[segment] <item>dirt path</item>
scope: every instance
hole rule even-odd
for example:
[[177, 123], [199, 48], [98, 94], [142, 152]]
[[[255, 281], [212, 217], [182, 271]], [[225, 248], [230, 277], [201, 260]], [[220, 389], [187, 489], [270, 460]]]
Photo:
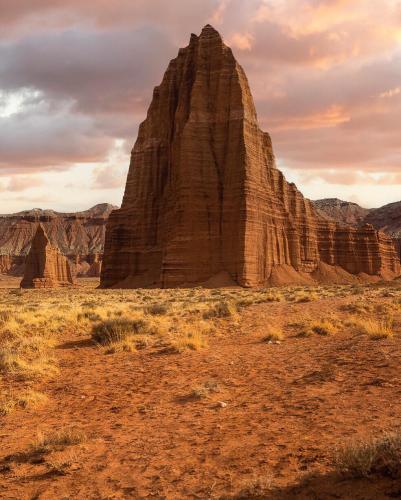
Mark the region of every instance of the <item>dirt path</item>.
[[[356, 436], [366, 437], [400, 428], [401, 404], [401, 353], [400, 338], [372, 341], [365, 337], [341, 333], [331, 337], [316, 336], [302, 339], [291, 335], [280, 344], [260, 343], [260, 335], [273, 316], [284, 318], [305, 310], [305, 305], [280, 305], [256, 305], [247, 309], [239, 325], [227, 326], [202, 351], [173, 354], [145, 351], [106, 355], [86, 338], [65, 338], [57, 349], [60, 369], [59, 376], [41, 387], [49, 396], [49, 404], [41, 409], [16, 412], [2, 419], [0, 459], [23, 449], [33, 440], [38, 430], [45, 432], [71, 426], [86, 430], [90, 440], [75, 450], [71, 465], [66, 473], [49, 473], [48, 464], [16, 463], [0, 469], [0, 498], [83, 499], [147, 498], [215, 498], [236, 493], [253, 478], [271, 478], [277, 489], [270, 498], [389, 498], [401, 491], [401, 485], [394, 482], [342, 482], [330, 477], [332, 458], [335, 447]], [[316, 476], [299, 490], [290, 489], [311, 472]], [[334, 304], [327, 302], [307, 307], [330, 310]], [[197, 398], [200, 388], [209, 387], [207, 398]]]

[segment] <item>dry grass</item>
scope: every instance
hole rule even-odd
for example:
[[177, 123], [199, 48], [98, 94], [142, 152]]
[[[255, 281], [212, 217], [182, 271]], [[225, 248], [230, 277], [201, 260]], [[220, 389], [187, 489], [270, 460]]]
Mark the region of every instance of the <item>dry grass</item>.
[[388, 338], [391, 338], [393, 335], [393, 320], [391, 317], [383, 318], [379, 318], [369, 317], [365, 319], [359, 318], [353, 322], [358, 332], [368, 335], [371, 338], [377, 340]]
[[[200, 288], [169, 290], [98, 290], [92, 289], [19, 291], [3, 289], [0, 293], [0, 377], [10, 382], [35, 381], [55, 376], [59, 373], [55, 348], [63, 339], [89, 335], [107, 354], [132, 353], [145, 349], [163, 349], [181, 352], [188, 350], [198, 351], [207, 347], [210, 335], [224, 331], [223, 324], [238, 324], [244, 307], [264, 303], [272, 303], [272, 308], [276, 302], [300, 303], [314, 301], [325, 297], [350, 296], [350, 304], [343, 305], [341, 313], [352, 313], [357, 316], [348, 322], [350, 329], [357, 330], [377, 339], [390, 337], [394, 331], [392, 323], [388, 318], [400, 310], [401, 290], [396, 288], [364, 287], [365, 306], [361, 307], [353, 296], [354, 292], [361, 293], [360, 287], [344, 286], [316, 287], [295, 286], [276, 289], [216, 289], [208, 290]], [[296, 330], [299, 335], [333, 335], [342, 323], [332, 318], [310, 319], [299, 321]], [[263, 337], [263, 341], [280, 342], [284, 335], [280, 328], [273, 325]], [[8, 411], [7, 404], [12, 408], [14, 403], [3, 402], [3, 413]], [[18, 402], [14, 407], [25, 407]], [[368, 318], [359, 317], [368, 313]]]
[[49, 453], [58, 450], [62, 450], [67, 447], [84, 443], [88, 439], [86, 433], [80, 429], [72, 428], [65, 428], [53, 433], [46, 434], [39, 432], [36, 439], [29, 447], [29, 452], [34, 455]]
[[298, 322], [289, 325], [297, 329], [297, 337], [309, 337], [315, 334], [323, 336], [327, 336], [332, 335], [338, 332], [341, 322], [337, 317], [333, 316], [332, 317], [323, 319], [316, 319], [306, 318]]
[[40, 392], [28, 389], [24, 391], [17, 394], [11, 393], [3, 395], [0, 401], [0, 415], [6, 415], [20, 408], [33, 408], [46, 403], [48, 399], [46, 395]]
[[212, 393], [217, 393], [220, 389], [218, 385], [215, 381], [207, 381], [201, 385], [193, 388], [189, 396], [190, 396], [191, 399], [198, 399], [200, 400], [208, 398]]
[[249, 479], [242, 482], [242, 484], [240, 485], [238, 493], [234, 494], [233, 497], [235, 500], [246, 499], [268, 499], [271, 492], [272, 484], [272, 476], [268, 475], [262, 476], [257, 476], [255, 475]]
[[397, 478], [401, 478], [401, 433], [391, 433], [376, 439], [372, 439], [365, 441], [355, 442], [337, 451], [335, 462], [337, 469], [341, 472], [353, 477], [366, 477], [375, 474]]
[[148, 325], [145, 319], [141, 317], [133, 319], [123, 318], [117, 318], [103, 321], [94, 325], [92, 329], [92, 339], [97, 343], [104, 345], [111, 345], [109, 344], [125, 341], [133, 336], [137, 334], [142, 334], [148, 332]]
[[57, 474], [61, 475], [65, 475], [71, 468], [74, 464], [79, 463], [79, 457], [75, 450], [66, 450], [56, 456], [54, 455], [47, 457], [46, 463], [50, 469], [51, 472]]
[[186, 350], [192, 350], [197, 351], [206, 347], [207, 347], [207, 341], [204, 333], [205, 329], [199, 328], [199, 325], [192, 327], [188, 326], [184, 327], [177, 335], [172, 338], [170, 345], [176, 352], [182, 352]]
[[263, 335], [262, 342], [276, 342], [281, 341], [284, 339], [284, 335], [282, 329], [276, 326], [271, 326], [268, 330], [267, 334]]
[[328, 319], [324, 319], [322, 320], [317, 320], [312, 322], [309, 326], [313, 333], [324, 336], [332, 335], [338, 332], [338, 326], [335, 320]]
[[170, 307], [168, 304], [163, 303], [159, 303], [157, 304], [153, 304], [146, 307], [145, 306], [144, 312], [148, 314], [157, 316], [161, 315], [165, 315], [169, 313]]
[[296, 303], [305, 303], [314, 301], [319, 299], [319, 296], [315, 291], [311, 290], [302, 290], [304, 291], [297, 292], [294, 294], [293, 299]]
[[221, 300], [210, 306], [203, 314], [203, 319], [222, 318], [238, 318], [238, 311], [237, 307], [235, 303], [231, 301]]
[[106, 345], [105, 352], [107, 354], [114, 354], [118, 353], [123, 352], [133, 353], [137, 351], [137, 343], [132, 340], [134, 339], [130, 338], [125, 338], [127, 339], [119, 340], [121, 341], [111, 342], [107, 347]]

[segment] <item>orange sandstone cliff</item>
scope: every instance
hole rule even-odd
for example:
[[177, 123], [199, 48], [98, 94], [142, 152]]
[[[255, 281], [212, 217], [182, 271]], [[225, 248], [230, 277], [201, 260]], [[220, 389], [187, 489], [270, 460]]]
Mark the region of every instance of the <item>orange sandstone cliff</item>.
[[106, 222], [111, 211], [117, 207], [109, 204], [103, 203], [81, 212], [69, 213], [62, 213], [51, 210], [34, 209], [7, 215], [0, 215], [0, 274], [12, 274], [18, 276], [24, 274], [24, 262], [29, 252], [32, 240], [35, 234], [38, 223], [42, 224], [51, 244], [59, 249], [70, 261], [76, 274], [88, 276], [99, 276], [103, 251]]
[[247, 286], [350, 279], [356, 275], [394, 277], [400, 273], [400, 264], [392, 239], [367, 225], [361, 229], [343, 227], [320, 216], [311, 202], [303, 197], [294, 184], [288, 183], [276, 166], [270, 136], [259, 128], [255, 108], [245, 73], [216, 30], [207, 24], [200, 36], [192, 35], [188, 46], [180, 50], [177, 58], [171, 61], [160, 86], [156, 87], [146, 120], [141, 124], [134, 148], [121, 209], [112, 212], [107, 224], [104, 259], [101, 277], [101, 287], [143, 287], [148, 286], [171, 287], [207, 283], [229, 283]]
[[73, 284], [73, 278], [69, 261], [66, 257], [61, 254], [57, 248], [51, 245], [48, 237], [42, 225], [39, 224], [32, 242], [30, 251], [26, 260], [24, 276], [21, 282], [21, 288], [50, 288], [63, 286], [67, 286]]

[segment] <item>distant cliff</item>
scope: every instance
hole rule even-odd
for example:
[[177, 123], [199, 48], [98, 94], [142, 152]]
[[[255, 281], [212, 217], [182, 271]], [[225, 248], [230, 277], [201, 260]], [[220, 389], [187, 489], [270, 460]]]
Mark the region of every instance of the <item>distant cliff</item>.
[[313, 201], [320, 213], [336, 221], [352, 226], [360, 226], [366, 223], [372, 224], [376, 229], [381, 230], [394, 238], [397, 242], [401, 258], [401, 201], [389, 204], [376, 209], [367, 209], [359, 206], [358, 204], [334, 198], [324, 199]]
[[62, 213], [51, 210], [34, 209], [7, 215], [0, 215], [0, 273], [8, 273], [18, 275], [23, 275], [25, 259], [29, 252], [32, 240], [37, 229], [38, 223], [42, 224], [52, 244], [74, 264], [76, 273], [86, 275], [98, 275], [100, 271], [100, 264], [103, 253], [106, 223], [111, 211], [118, 207], [104, 203], [95, 206], [85, 211], [72, 213]]

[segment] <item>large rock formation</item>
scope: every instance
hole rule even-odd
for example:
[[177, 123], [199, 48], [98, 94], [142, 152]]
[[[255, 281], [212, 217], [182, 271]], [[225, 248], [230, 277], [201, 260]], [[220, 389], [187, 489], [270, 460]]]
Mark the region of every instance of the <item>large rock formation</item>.
[[260, 130], [253, 101], [245, 74], [228, 47], [224, 44], [218, 32], [208, 25], [203, 30], [200, 36], [192, 35], [188, 46], [180, 50], [177, 58], [171, 61], [160, 86], [156, 87], [146, 120], [141, 124], [133, 152], [124, 196], [121, 209], [112, 212], [107, 225], [104, 261], [101, 278], [101, 287], [138, 287], [151, 286], [170, 287], [208, 282], [221, 285], [223, 280], [245, 286], [253, 286], [318, 279], [329, 274], [330, 266], [342, 266], [348, 273], [393, 276], [401, 271], [392, 240], [368, 226], [360, 231], [331, 222], [319, 216], [312, 203], [303, 197], [294, 184], [289, 184], [276, 166], [269, 135]]
[[73, 279], [70, 264], [67, 258], [60, 254], [59, 250], [51, 244], [43, 226], [39, 224], [32, 242], [30, 250], [26, 262], [24, 276], [21, 282], [21, 288], [50, 288], [63, 286], [67, 286], [73, 284]]
[[24, 263], [29, 251], [38, 223], [42, 224], [53, 246], [57, 247], [63, 255], [67, 256], [72, 264], [75, 271], [78, 275], [84, 275], [99, 276], [103, 251], [106, 222], [111, 211], [117, 207], [107, 204], [99, 204], [86, 211], [71, 213], [62, 213], [51, 210], [34, 209], [9, 215], [0, 215], [0, 273], [5, 273], [22, 276], [24, 272]]

